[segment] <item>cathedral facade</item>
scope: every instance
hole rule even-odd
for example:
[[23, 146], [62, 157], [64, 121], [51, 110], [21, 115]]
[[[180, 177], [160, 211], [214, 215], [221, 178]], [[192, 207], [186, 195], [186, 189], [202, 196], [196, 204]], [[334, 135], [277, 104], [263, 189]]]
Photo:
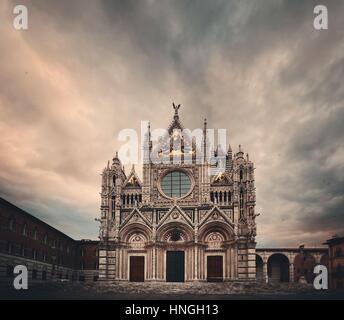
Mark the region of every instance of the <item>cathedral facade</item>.
[[[238, 151], [233, 153], [230, 146], [224, 150], [209, 145], [207, 122], [204, 122], [200, 143], [185, 130], [180, 120], [178, 112], [179, 106], [174, 106], [174, 116], [170, 125], [157, 144], [153, 148], [150, 127], [144, 137], [142, 181], [133, 168], [127, 176], [117, 154], [102, 172], [99, 265], [99, 279], [111, 281], [160, 281], [173, 282], [196, 281], [222, 281], [240, 279], [252, 280], [256, 278], [256, 259], [255, 242], [256, 230], [254, 165], [243, 152], [240, 146]], [[219, 160], [223, 162], [222, 170], [211, 170], [217, 167]]]

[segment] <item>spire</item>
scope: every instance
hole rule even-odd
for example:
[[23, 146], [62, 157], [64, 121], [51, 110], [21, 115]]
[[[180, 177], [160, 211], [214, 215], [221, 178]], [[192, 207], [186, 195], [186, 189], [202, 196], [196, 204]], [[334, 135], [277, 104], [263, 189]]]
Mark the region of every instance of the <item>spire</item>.
[[144, 133], [143, 146], [143, 163], [144, 165], [150, 163], [150, 159], [152, 146], [151, 135], [151, 129], [150, 122], [148, 122]]
[[232, 149], [230, 144], [229, 144], [226, 157], [226, 169], [227, 171], [231, 170], [233, 166], [233, 162]]
[[115, 157], [113, 159], [113, 166], [115, 164], [119, 164], [120, 166], [121, 162], [120, 159], [118, 157], [118, 153], [116, 150]]
[[239, 145], [239, 151], [235, 154], [235, 158], [237, 159], [242, 158], [240, 159], [244, 159], [244, 154], [243, 149], [241, 145]]
[[204, 163], [206, 162], [207, 152], [206, 153], [207, 145], [207, 120], [208, 119], [204, 118], [203, 135], [203, 159]]

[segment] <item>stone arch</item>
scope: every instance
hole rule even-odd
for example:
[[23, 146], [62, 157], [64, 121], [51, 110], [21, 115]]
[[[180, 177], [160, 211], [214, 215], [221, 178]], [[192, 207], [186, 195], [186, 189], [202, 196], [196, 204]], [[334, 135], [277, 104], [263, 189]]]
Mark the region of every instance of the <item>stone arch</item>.
[[287, 256], [285, 254], [281, 253], [273, 253], [268, 259], [267, 263], [269, 280], [273, 281], [274, 282], [289, 282], [289, 260]]
[[225, 223], [221, 221], [212, 221], [205, 223], [199, 230], [198, 236], [200, 241], [205, 242], [206, 242], [206, 237], [211, 233], [217, 232], [223, 236], [223, 241], [228, 241], [232, 239], [234, 235], [234, 231], [232, 227], [226, 223]]
[[185, 223], [179, 221], [177, 222], [170, 222], [162, 225], [157, 231], [156, 237], [158, 241], [166, 242], [167, 241], [173, 241], [173, 237], [172, 237], [174, 232], [179, 232], [180, 238], [181, 239], [176, 241], [176, 242], [181, 241], [185, 242], [190, 241], [192, 241], [194, 237], [192, 228]]
[[260, 280], [264, 280], [264, 274], [263, 265], [264, 267], [263, 258], [258, 254], [256, 254], [256, 279], [262, 281]]
[[135, 234], [140, 236], [147, 241], [151, 238], [151, 230], [145, 225], [141, 223], [137, 222], [138, 223], [131, 223], [125, 226], [120, 230], [119, 235], [120, 239], [124, 242], [128, 242], [132, 240], [134, 239], [132, 238]]
[[313, 271], [316, 264], [316, 261], [314, 256], [308, 253], [300, 253], [295, 256], [294, 261], [294, 281], [297, 282], [302, 281], [302, 279], [306, 279], [307, 283], [312, 283], [314, 279], [314, 275]]

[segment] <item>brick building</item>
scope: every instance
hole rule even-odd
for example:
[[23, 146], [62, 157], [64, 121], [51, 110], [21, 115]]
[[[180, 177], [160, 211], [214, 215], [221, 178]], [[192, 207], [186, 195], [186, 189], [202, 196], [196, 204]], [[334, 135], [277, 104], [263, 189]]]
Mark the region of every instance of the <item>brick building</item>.
[[91, 279], [98, 280], [98, 241], [86, 240], [76, 241], [65, 234], [39, 219], [10, 203], [4, 199], [0, 197], [0, 281], [5, 281], [13, 278], [13, 266], [22, 264], [28, 266], [29, 278], [34, 281], [58, 279], [71, 280], [79, 280], [81, 281]]
[[329, 271], [330, 287], [336, 289], [340, 289], [344, 288], [344, 237], [334, 237], [326, 241], [329, 248]]

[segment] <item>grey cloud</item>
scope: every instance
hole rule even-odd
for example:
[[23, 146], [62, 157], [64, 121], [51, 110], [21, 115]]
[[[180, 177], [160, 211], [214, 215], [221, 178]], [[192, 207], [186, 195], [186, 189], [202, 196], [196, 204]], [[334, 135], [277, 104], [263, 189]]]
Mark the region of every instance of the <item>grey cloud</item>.
[[[200, 127], [206, 116], [210, 127], [228, 128], [230, 141], [234, 149], [240, 142], [256, 164], [257, 208], [262, 214], [259, 219], [258, 242], [265, 245], [295, 245], [303, 241], [324, 242], [324, 238], [343, 229], [342, 208], [344, 154], [340, 152], [344, 134], [342, 127], [343, 117], [343, 33], [341, 22], [344, 12], [343, 1], [322, 1], [328, 6], [330, 15], [329, 30], [320, 33], [312, 28], [313, 11], [316, 1], [155, 1], [42, 1], [29, 1], [30, 31], [19, 35], [10, 29], [4, 29], [0, 46], [3, 56], [1, 67], [0, 118], [1, 147], [7, 151], [0, 155], [0, 193], [62, 227], [75, 236], [96, 235], [96, 229], [91, 219], [98, 214], [99, 173], [121, 143], [115, 137], [121, 128], [132, 127], [139, 130], [140, 120], [151, 120], [153, 128], [167, 126], [172, 116], [171, 101], [182, 103], [181, 115], [183, 123], [190, 128]], [[45, 189], [52, 190], [55, 184], [55, 195], [44, 193]], [[3, 10], [3, 20], [10, 22]], [[26, 60], [19, 53], [25, 52]]]

